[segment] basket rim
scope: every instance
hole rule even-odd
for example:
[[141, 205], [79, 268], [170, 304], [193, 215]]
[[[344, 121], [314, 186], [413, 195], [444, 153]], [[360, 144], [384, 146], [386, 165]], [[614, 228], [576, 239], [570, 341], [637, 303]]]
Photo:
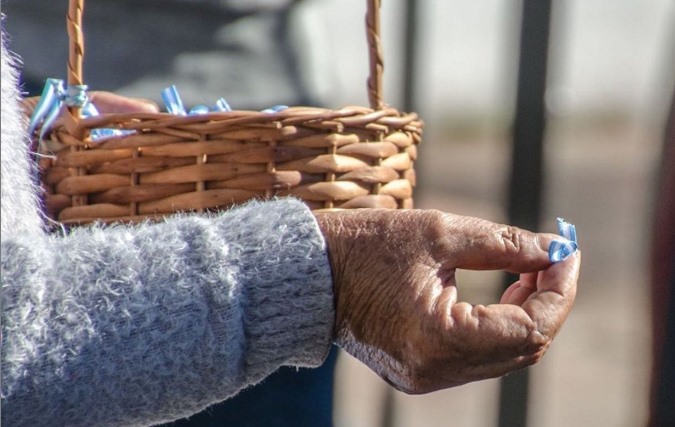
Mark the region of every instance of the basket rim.
[[[152, 131], [164, 129], [175, 129], [196, 134], [204, 134], [238, 128], [251, 128], [257, 126], [263, 129], [287, 129], [292, 133], [291, 127], [303, 127], [320, 128], [339, 133], [359, 130], [367, 126], [372, 131], [387, 133], [392, 129], [399, 129], [419, 133], [424, 123], [415, 112], [401, 112], [393, 108], [377, 110], [359, 106], [349, 106], [339, 109], [300, 106], [292, 107], [280, 112], [266, 113], [257, 111], [237, 110], [226, 112], [211, 112], [206, 114], [181, 116], [166, 112], [150, 113], [145, 112], [127, 113], [109, 113], [83, 118], [76, 123], [76, 132], [69, 128], [65, 117], [61, 117], [52, 123], [45, 133], [64, 131], [75, 136], [70, 145], [80, 145], [84, 146], [95, 145], [112, 140], [126, 139], [133, 136], [138, 137]], [[98, 128], [109, 128], [132, 131], [131, 135], [116, 135], [98, 139], [94, 142], [89, 136], [89, 131]], [[55, 152], [53, 144], [48, 151]]]

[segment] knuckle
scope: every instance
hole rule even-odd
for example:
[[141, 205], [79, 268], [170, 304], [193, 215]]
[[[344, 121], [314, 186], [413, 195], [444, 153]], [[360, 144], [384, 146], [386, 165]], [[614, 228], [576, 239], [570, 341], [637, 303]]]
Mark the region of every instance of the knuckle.
[[429, 210], [425, 212], [426, 220], [429, 230], [438, 233], [444, 233], [445, 229], [445, 220], [446, 222], [445, 216], [441, 211], [437, 210]]
[[521, 229], [515, 226], [505, 225], [500, 231], [500, 237], [504, 247], [507, 253], [519, 253], [523, 245], [523, 234]]
[[539, 331], [535, 329], [528, 334], [526, 341], [526, 354], [533, 358], [533, 364], [539, 361], [546, 351], [551, 344], [552, 338], [548, 336], [543, 334]]

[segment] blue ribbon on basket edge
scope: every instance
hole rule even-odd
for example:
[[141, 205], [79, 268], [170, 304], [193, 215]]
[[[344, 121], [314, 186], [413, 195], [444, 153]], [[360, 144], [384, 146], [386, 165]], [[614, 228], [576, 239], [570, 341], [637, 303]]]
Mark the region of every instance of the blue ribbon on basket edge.
[[[39, 140], [40, 146], [42, 150], [46, 149], [43, 143], [45, 135], [48, 133], [64, 105], [71, 107], [76, 107], [81, 109], [81, 116], [84, 118], [98, 116], [99, 112], [90, 100], [87, 94], [88, 85], [71, 85], [65, 86], [63, 80], [54, 78], [48, 78], [44, 87], [38, 103], [35, 108], [29, 122], [28, 132], [32, 136], [38, 127], [40, 127]], [[101, 128], [91, 130], [90, 137], [93, 140], [111, 136], [123, 135], [133, 131], [125, 131], [118, 129]]]
[[[39, 100], [30, 119], [28, 131], [30, 135], [34, 134], [37, 128], [40, 127], [39, 139], [40, 151], [44, 153], [49, 151], [44, 141], [54, 122], [58, 116], [64, 104], [70, 107], [77, 107], [81, 109], [81, 114], [83, 118], [98, 116], [99, 112], [87, 96], [88, 85], [65, 85], [63, 79], [48, 78], [46, 82]], [[230, 106], [224, 98], [220, 98], [212, 108], [200, 104], [187, 112], [185, 108], [175, 85], [171, 85], [162, 91], [162, 96], [168, 112], [177, 115], [190, 115], [232, 111]], [[129, 134], [134, 132], [118, 129], [100, 128], [90, 130], [90, 139], [95, 140], [107, 137]], [[276, 105], [261, 111], [265, 113], [279, 112], [289, 107], [285, 105]]]
[[189, 112], [185, 108], [177, 89], [175, 85], [171, 85], [163, 90], [161, 93], [162, 98], [165, 104], [166, 109], [169, 113], [182, 116], [189, 115], [198, 115], [207, 114], [211, 112], [228, 112], [233, 110], [224, 98], [219, 98], [214, 107], [209, 107], [205, 105], [198, 105], [190, 109]]
[[[172, 85], [161, 91], [161, 96], [164, 102], [167, 112], [173, 114], [182, 116], [189, 115], [196, 115], [207, 114], [213, 112], [229, 112], [233, 110], [224, 98], [219, 98], [213, 107], [202, 105], [195, 106], [188, 111], [186, 109], [182, 101], [176, 86]], [[282, 111], [289, 107], [281, 104], [272, 106], [260, 111], [263, 113], [274, 113]]]
[[574, 225], [565, 221], [563, 218], [557, 218], [557, 223], [559, 234], [565, 239], [557, 239], [551, 242], [549, 249], [549, 259], [554, 263], [562, 261], [578, 250], [578, 246], [576, 230]]

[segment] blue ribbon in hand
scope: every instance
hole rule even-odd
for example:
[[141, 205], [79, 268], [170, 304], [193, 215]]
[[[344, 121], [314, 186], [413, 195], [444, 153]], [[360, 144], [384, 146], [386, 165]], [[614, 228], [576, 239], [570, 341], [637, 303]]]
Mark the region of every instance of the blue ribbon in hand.
[[565, 260], [568, 257], [573, 253], [577, 251], [578, 247], [576, 229], [574, 225], [566, 222], [563, 218], [557, 218], [557, 222], [559, 233], [565, 240], [555, 240], [550, 244], [549, 251], [549, 259], [554, 263]]

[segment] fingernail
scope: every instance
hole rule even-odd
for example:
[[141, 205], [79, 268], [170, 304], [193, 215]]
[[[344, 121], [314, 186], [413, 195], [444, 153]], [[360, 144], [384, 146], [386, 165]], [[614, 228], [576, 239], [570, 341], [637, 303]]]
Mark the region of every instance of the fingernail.
[[150, 100], [144, 99], [136, 98], [136, 100], [144, 104], [145, 110], [145, 112], [152, 113], [156, 113], [160, 111], [159, 105], [155, 102]]

